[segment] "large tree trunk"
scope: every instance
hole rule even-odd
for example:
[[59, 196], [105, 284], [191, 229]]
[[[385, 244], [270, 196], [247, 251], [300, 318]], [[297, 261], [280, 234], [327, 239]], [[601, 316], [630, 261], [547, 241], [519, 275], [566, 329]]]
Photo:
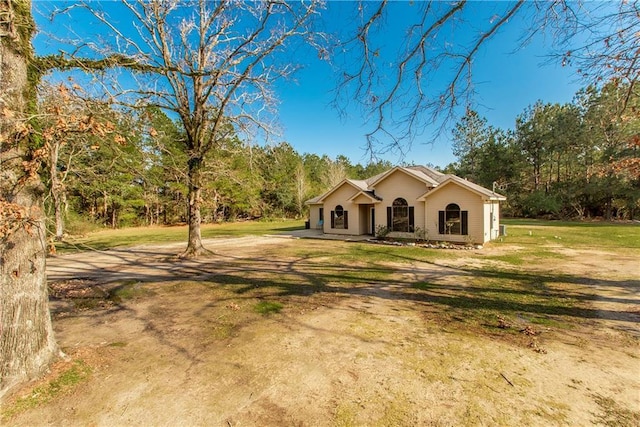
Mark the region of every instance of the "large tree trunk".
[[46, 241], [43, 213], [43, 197], [44, 187], [34, 168], [35, 163], [24, 121], [28, 104], [35, 102], [35, 79], [28, 79], [28, 62], [32, 55], [30, 40], [33, 28], [30, 1], [0, 0], [0, 109], [0, 204], [0, 397], [12, 386], [40, 374], [57, 354], [48, 306], [48, 296], [45, 271]]
[[189, 202], [188, 209], [188, 242], [184, 257], [196, 257], [205, 251], [202, 244], [201, 233], [201, 214], [203, 161], [201, 157], [192, 157], [188, 163], [188, 169], [189, 191], [188, 198]]

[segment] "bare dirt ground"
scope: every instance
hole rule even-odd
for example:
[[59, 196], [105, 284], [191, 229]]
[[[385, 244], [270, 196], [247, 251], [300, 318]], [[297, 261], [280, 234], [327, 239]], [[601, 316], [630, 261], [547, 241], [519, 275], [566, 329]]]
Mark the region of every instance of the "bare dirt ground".
[[[456, 267], [465, 263], [464, 254], [434, 263], [399, 263], [375, 267], [396, 270], [392, 280], [363, 279], [349, 288], [336, 273], [325, 274], [322, 260], [289, 255], [297, 245], [329, 246], [329, 242], [269, 237], [247, 237], [205, 241], [213, 256], [195, 260], [175, 259], [182, 245], [158, 245], [52, 257], [47, 265], [54, 297], [52, 303], [57, 340], [68, 357], [52, 368], [50, 378], [81, 360], [89, 373], [87, 379], [47, 402], [18, 412], [2, 422], [17, 426], [50, 425], [95, 425], [328, 426], [369, 425], [389, 426], [526, 425], [637, 425], [640, 420], [640, 302], [637, 259], [598, 252], [563, 253], [562, 266], [568, 274], [578, 272], [584, 280], [571, 284], [568, 293], [596, 295], [589, 302], [592, 316], [575, 322], [572, 328], [539, 327], [535, 339], [524, 334], [480, 333], [441, 320], [442, 308], [414, 296], [409, 285], [419, 280], [442, 285], [473, 284], [473, 278]], [[266, 315], [253, 310], [260, 301], [282, 303], [282, 312]], [[34, 392], [32, 385], [15, 392], [5, 407]], [[555, 260], [531, 269], [559, 269]], [[82, 306], [68, 298], [86, 296]], [[504, 249], [486, 247], [487, 255]]]

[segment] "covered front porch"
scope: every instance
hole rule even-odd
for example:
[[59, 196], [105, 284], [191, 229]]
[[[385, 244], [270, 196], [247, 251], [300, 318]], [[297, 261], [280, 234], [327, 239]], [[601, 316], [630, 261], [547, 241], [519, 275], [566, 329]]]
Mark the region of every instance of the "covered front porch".
[[374, 236], [376, 231], [376, 206], [383, 200], [378, 195], [377, 197], [373, 191], [362, 191], [353, 196], [349, 201], [358, 206], [358, 219], [359, 217], [357, 233], [359, 235]]
[[375, 205], [371, 204], [360, 204], [358, 206], [359, 214], [358, 235], [375, 236]]

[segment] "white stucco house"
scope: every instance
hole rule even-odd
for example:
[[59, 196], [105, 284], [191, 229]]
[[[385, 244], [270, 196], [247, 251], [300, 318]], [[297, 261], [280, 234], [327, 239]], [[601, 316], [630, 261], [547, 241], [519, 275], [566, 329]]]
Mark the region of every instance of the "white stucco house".
[[309, 223], [311, 228], [319, 229], [328, 234], [357, 235], [374, 235], [385, 226], [389, 232], [388, 237], [409, 238], [421, 235], [431, 240], [481, 244], [499, 237], [499, 202], [506, 200], [504, 196], [454, 175], [444, 174], [426, 166], [396, 167], [366, 180], [346, 179], [324, 194], [307, 201], [310, 209]]

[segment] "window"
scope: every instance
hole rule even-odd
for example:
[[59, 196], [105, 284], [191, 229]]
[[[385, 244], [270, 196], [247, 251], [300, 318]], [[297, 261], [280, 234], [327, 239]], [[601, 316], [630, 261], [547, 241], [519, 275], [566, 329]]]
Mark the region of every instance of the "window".
[[392, 231], [409, 232], [408, 209], [408, 204], [404, 198], [398, 198], [394, 200], [392, 207]]
[[407, 201], [403, 198], [396, 198], [393, 202], [391, 207], [387, 207], [387, 226], [391, 231], [406, 232], [413, 232], [414, 226], [414, 207], [408, 205]]
[[341, 205], [337, 205], [333, 211], [331, 211], [331, 228], [338, 229], [348, 229], [348, 212], [344, 210]]
[[468, 235], [468, 211], [462, 211], [458, 205], [452, 202], [451, 204], [447, 205], [444, 211], [439, 211], [439, 234], [460, 235]]
[[446, 234], [461, 234], [461, 212], [459, 206], [456, 204], [448, 204], [445, 210], [445, 220]]

